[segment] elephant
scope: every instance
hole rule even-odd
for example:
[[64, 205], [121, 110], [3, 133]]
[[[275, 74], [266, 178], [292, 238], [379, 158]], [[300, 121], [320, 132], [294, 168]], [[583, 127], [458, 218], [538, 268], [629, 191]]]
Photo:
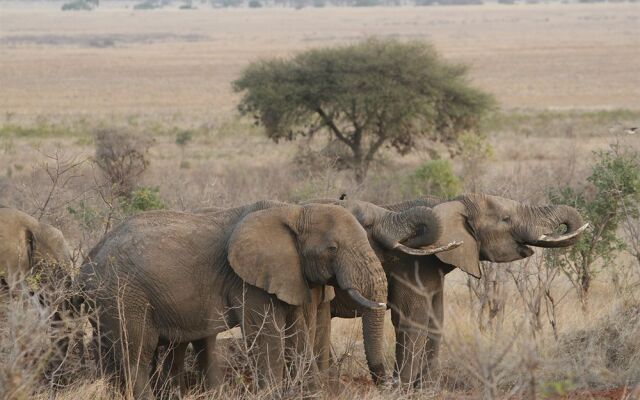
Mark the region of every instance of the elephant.
[[[0, 206], [0, 302], [3, 296], [16, 294], [17, 290], [24, 290], [23, 294], [37, 300], [33, 303], [46, 310], [50, 318], [51, 329], [56, 333], [51, 335], [54, 352], [50, 355], [43, 373], [56, 384], [61, 377], [60, 368], [65, 359], [71, 340], [67, 337], [66, 324], [63, 317], [68, 309], [67, 297], [53, 297], [60, 294], [67, 296], [67, 290], [71, 285], [70, 268], [73, 264], [69, 247], [61, 231], [51, 225], [43, 223], [18, 209]], [[55, 292], [56, 289], [64, 289], [64, 292]]]
[[17, 209], [0, 206], [0, 282], [3, 287], [14, 287], [29, 277], [34, 270], [40, 267], [54, 264], [63, 265], [71, 264], [71, 256], [68, 244], [60, 230], [48, 224], [40, 222], [31, 216]]
[[[380, 322], [371, 327], [375, 335], [382, 334], [387, 294], [387, 280], [379, 260], [370, 245], [365, 231], [355, 218], [342, 207], [322, 204], [296, 205], [270, 201], [255, 203], [214, 213], [192, 214], [170, 211], [148, 211], [128, 218], [104, 237], [91, 251], [80, 272], [79, 281], [85, 291], [87, 300], [98, 313], [93, 327], [99, 339], [96, 348], [106, 370], [119, 376], [128, 371], [126, 383], [136, 398], [152, 398], [149, 382], [150, 365], [158, 343], [198, 342], [204, 346], [201, 358], [207, 386], [214, 387], [222, 380], [216, 362], [215, 335], [232, 327], [241, 326], [246, 342], [257, 344], [252, 349], [258, 360], [259, 386], [264, 387], [271, 378], [282, 380], [284, 365], [281, 331], [293, 332], [297, 349], [308, 349], [311, 332], [329, 348], [329, 302], [333, 297], [333, 289], [326, 284], [341, 288], [355, 303], [374, 314]], [[317, 330], [309, 329], [313, 324], [313, 306], [323, 317], [318, 319]], [[310, 318], [298, 318], [305, 312]]]
[[[419, 257], [453, 249], [462, 243], [451, 241], [438, 247], [430, 246], [438, 240], [442, 229], [440, 221], [432, 210], [427, 207], [414, 207], [408, 210], [399, 212], [391, 211], [367, 202], [359, 201], [336, 201], [329, 199], [317, 199], [302, 203], [303, 205], [320, 204], [328, 204], [341, 206], [349, 211], [358, 221], [366, 231], [371, 245], [379, 259], [385, 253], [392, 255], [408, 254]], [[364, 347], [372, 377], [377, 382], [384, 382], [389, 380], [384, 365], [383, 320], [385, 316], [377, 310], [362, 309], [365, 331]], [[188, 343], [183, 343], [174, 346], [165, 358], [169, 365], [163, 365], [164, 373], [174, 380], [182, 374], [185, 354]], [[217, 213], [224, 209], [216, 207], [197, 209], [197, 213]], [[316, 349], [316, 356], [322, 359], [328, 352]], [[203, 347], [201, 343], [194, 342], [194, 348], [198, 354]], [[319, 324], [321, 328], [330, 323], [327, 321]], [[184, 382], [178, 381], [183, 391], [185, 387]], [[329, 318], [329, 310], [321, 315]], [[318, 332], [317, 336], [324, 337], [323, 332]]]
[[[444, 277], [456, 267], [477, 278], [481, 277], [480, 261], [503, 263], [523, 259], [532, 255], [533, 251], [529, 246], [552, 248], [571, 246], [576, 243], [580, 235], [587, 227], [577, 210], [568, 206], [533, 206], [497, 196], [470, 193], [448, 200], [429, 197], [382, 206], [386, 210], [408, 213], [416, 208], [431, 207], [441, 221], [442, 232], [434, 246], [446, 245], [452, 242], [462, 242], [459, 247], [432, 255], [393, 254], [379, 250], [381, 246], [375, 246], [387, 276], [388, 285], [388, 296], [387, 303], [391, 310], [392, 321], [396, 336], [396, 360], [393, 377], [401, 384], [416, 385], [422, 382], [428, 382], [429, 378], [437, 369], [437, 361], [441, 337], [441, 328], [444, 320], [443, 295]], [[336, 288], [335, 297], [331, 303], [331, 316], [346, 318], [362, 315], [368, 312], [352, 302], [340, 288]], [[354, 212], [355, 203], [332, 201]], [[363, 330], [366, 336], [369, 331], [368, 321], [363, 320]], [[567, 228], [563, 234], [553, 233], [563, 224]], [[416, 247], [415, 240], [410, 240], [405, 244]]]

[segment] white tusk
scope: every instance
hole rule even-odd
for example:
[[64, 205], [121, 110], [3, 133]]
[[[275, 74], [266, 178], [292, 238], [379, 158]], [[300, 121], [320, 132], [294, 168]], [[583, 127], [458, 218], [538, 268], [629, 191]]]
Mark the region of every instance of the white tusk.
[[417, 249], [406, 246], [397, 242], [393, 248], [401, 251], [407, 254], [413, 255], [420, 256], [430, 255], [442, 252], [451, 250], [457, 248], [464, 243], [461, 241], [454, 241], [445, 245], [437, 247], [428, 246], [423, 248]]
[[576, 230], [570, 233], [562, 235], [557, 236], [542, 234], [536, 241], [551, 242], [558, 242], [570, 239], [575, 237], [581, 233], [588, 228], [589, 224], [587, 223], [582, 226]]

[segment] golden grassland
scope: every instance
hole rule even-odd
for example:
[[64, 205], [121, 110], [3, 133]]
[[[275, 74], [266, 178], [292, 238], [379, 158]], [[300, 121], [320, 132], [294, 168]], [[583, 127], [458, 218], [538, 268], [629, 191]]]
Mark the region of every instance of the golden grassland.
[[611, 4], [495, 5], [448, 7], [343, 8], [267, 9], [213, 9], [137, 11], [106, 6], [91, 12], [62, 12], [52, 6], [21, 8], [6, 6], [0, 5], [0, 89], [0, 111], [22, 115], [115, 114], [124, 115], [141, 113], [219, 115], [232, 111], [237, 98], [229, 84], [249, 62], [265, 56], [285, 56], [306, 48], [344, 43], [374, 35], [431, 41], [448, 60], [469, 64], [473, 82], [496, 95], [503, 108], [565, 109], [570, 108], [640, 108], [640, 39], [640, 5], [627, 3]]
[[[324, 146], [323, 138], [310, 143], [304, 139], [274, 145], [259, 129], [235, 116], [237, 97], [230, 85], [247, 63], [266, 56], [285, 56], [310, 47], [340, 44], [375, 35], [431, 41], [447, 59], [468, 64], [472, 82], [497, 96], [502, 110], [486, 120], [484, 129], [493, 153], [475, 164], [474, 178], [463, 179], [464, 189], [486, 192], [533, 202], [545, 202], [548, 188], [583, 184], [594, 159], [593, 152], [616, 144], [640, 151], [640, 136], [624, 134], [626, 128], [640, 125], [640, 5], [627, 3], [609, 4], [496, 5], [449, 7], [259, 9], [222, 9], [133, 11], [108, 3], [96, 11], [62, 13], [58, 4], [19, 6], [0, 2], [0, 202], [33, 212], [42, 201], [50, 182], [41, 165], [57, 150], [65, 159], [88, 160], [95, 152], [91, 132], [97, 127], [116, 126], [153, 136], [148, 168], [140, 184], [157, 188], [168, 208], [187, 210], [213, 205], [230, 206], [270, 197], [290, 201], [348, 193], [353, 197], [384, 203], [409, 197], [403, 186], [407, 175], [429, 158], [426, 142], [404, 158], [385, 148], [364, 185], [355, 185], [348, 172], [332, 170], [325, 165], [301, 165], [295, 161], [304, 149]], [[593, 391], [627, 387], [615, 398], [634, 399], [633, 387], [640, 382], [640, 322], [638, 318], [640, 267], [628, 254], [621, 254], [615, 264], [595, 278], [588, 311], [583, 310], [568, 282], [559, 277], [550, 288], [557, 299], [558, 339], [554, 335], [543, 310], [541, 331], [530, 330], [531, 315], [506, 269], [530, 268], [522, 264], [492, 266], [495, 274], [485, 277], [500, 290], [485, 293], [502, 306], [490, 321], [480, 299], [471, 295], [465, 275], [457, 270], [448, 276], [445, 292], [446, 315], [441, 363], [442, 372], [433, 388], [410, 398], [523, 398], [523, 388], [533, 386], [539, 399], [588, 389], [587, 398], [599, 397]], [[69, 207], [97, 211], [102, 205], [95, 186], [101, 174], [87, 161], [65, 188], [54, 193], [49, 220], [60, 226], [74, 246], [86, 252], [100, 237], [101, 213], [82, 220], [69, 214]], [[336, 319], [333, 327], [335, 352], [346, 362], [342, 398], [405, 398], [405, 394], [395, 391], [380, 392], [368, 384], [358, 322]], [[74, 387], [57, 395], [59, 399], [112, 397], [104, 382], [80, 380]], [[181, 150], [175, 143], [176, 132], [192, 130], [194, 139]], [[458, 158], [453, 160], [454, 170], [464, 178], [469, 171]], [[393, 361], [393, 331], [388, 325], [389, 362]], [[629, 358], [612, 358], [612, 349], [624, 349]], [[0, 337], [0, 356], [9, 349]], [[46, 389], [39, 396], [50, 398]]]

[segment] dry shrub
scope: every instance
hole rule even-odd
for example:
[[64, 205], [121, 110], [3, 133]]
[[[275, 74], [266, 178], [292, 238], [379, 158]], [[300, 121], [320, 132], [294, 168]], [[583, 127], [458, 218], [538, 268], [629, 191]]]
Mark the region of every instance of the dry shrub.
[[146, 136], [134, 134], [130, 131], [113, 128], [98, 129], [94, 134], [95, 140], [95, 161], [113, 187], [117, 195], [128, 198], [138, 183], [139, 179], [149, 165], [147, 154], [154, 140]]
[[632, 385], [640, 383], [640, 302], [634, 301], [620, 303], [610, 314], [602, 316], [590, 327], [563, 334], [553, 354], [553, 360], [556, 365], [554, 375], [556, 380], [570, 379], [578, 386], [584, 388], [597, 388]]
[[[70, 384], [85, 375], [84, 345], [82, 341], [86, 325], [86, 319], [73, 311], [70, 302], [76, 293], [71, 284], [66, 272], [54, 267], [43, 267], [41, 271], [26, 280], [9, 287], [0, 287], [0, 398], [17, 399], [27, 399], [41, 392], [53, 393], [53, 391]], [[52, 274], [44, 273], [53, 270]]]

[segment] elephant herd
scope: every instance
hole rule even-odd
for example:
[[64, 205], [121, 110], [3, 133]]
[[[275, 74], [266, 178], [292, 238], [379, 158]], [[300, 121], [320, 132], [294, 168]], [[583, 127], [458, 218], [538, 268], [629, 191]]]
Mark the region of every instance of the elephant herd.
[[[197, 368], [207, 388], [214, 388], [223, 381], [216, 341], [217, 334], [239, 325], [256, 366], [258, 389], [284, 379], [292, 355], [303, 355], [314, 378], [331, 369], [331, 319], [362, 317], [364, 348], [370, 373], [375, 383], [396, 383], [410, 386], [425, 383], [436, 369], [444, 315], [443, 290], [445, 275], [457, 268], [480, 279], [480, 261], [508, 262], [532, 256], [532, 247], [566, 247], [575, 244], [586, 225], [577, 211], [570, 206], [533, 206], [491, 195], [465, 194], [449, 201], [429, 197], [388, 205], [377, 205], [363, 201], [323, 199], [294, 204], [266, 200], [229, 209], [213, 208], [193, 212], [151, 211], [131, 216], [104, 236], [87, 256], [73, 282], [84, 293], [79, 300], [96, 312], [92, 321], [95, 353], [102, 366], [132, 389], [135, 398], [153, 398], [151, 378], [160, 345], [170, 349], [164, 365], [166, 379], [185, 390], [183, 371], [185, 352], [189, 343], [195, 348]], [[41, 260], [68, 262], [70, 253], [60, 231], [12, 208], [0, 208], [0, 274], [4, 281], [23, 278]], [[396, 339], [394, 372], [387, 371], [384, 358], [384, 322], [386, 310], [390, 309]]]

